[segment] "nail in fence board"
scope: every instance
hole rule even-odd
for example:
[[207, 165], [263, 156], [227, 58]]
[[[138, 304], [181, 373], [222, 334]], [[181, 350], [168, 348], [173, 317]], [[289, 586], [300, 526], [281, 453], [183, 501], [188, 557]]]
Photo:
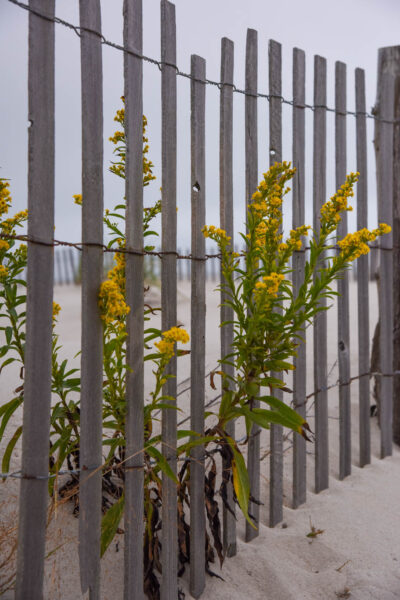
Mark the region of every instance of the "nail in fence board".
[[[166, 0], [161, 1], [161, 56], [163, 64], [162, 69], [162, 241], [162, 252], [176, 251], [177, 229], [176, 202], [177, 159], [177, 104], [176, 71], [174, 67], [176, 63], [176, 31], [175, 6]], [[162, 484], [162, 563], [163, 567], [161, 587], [161, 600], [176, 600], [178, 594], [177, 589], [177, 493], [176, 484], [163, 473]], [[172, 470], [176, 473], [177, 416], [175, 411], [177, 384], [176, 380], [177, 366], [176, 355], [171, 360], [166, 370], [166, 375], [172, 375], [163, 388], [163, 393], [174, 399], [170, 401], [172, 409], [164, 408], [162, 414], [162, 451]], [[166, 255], [162, 257], [161, 290], [162, 330], [165, 331], [177, 325], [177, 280], [176, 257], [172, 255]]]
[[[102, 407], [103, 387], [102, 324], [99, 312], [98, 295], [103, 276], [103, 253], [101, 248], [93, 246], [84, 246], [82, 252], [82, 344], [81, 367], [81, 422], [80, 465], [82, 471], [80, 477], [79, 550], [82, 594], [89, 590], [90, 600], [100, 599], [100, 542], [102, 491], [102, 472], [100, 467], [102, 463]], [[102, 48], [99, 36], [84, 30], [81, 35], [82, 136], [82, 243], [103, 244], [103, 116], [102, 93]], [[101, 32], [101, 12], [99, 0], [80, 0], [80, 26]]]
[[[356, 69], [355, 74], [356, 115], [356, 132], [357, 170], [360, 174], [356, 189], [357, 197], [357, 230], [368, 227], [368, 200], [367, 177], [367, 143], [365, 87], [365, 72], [361, 69]], [[370, 371], [369, 297], [369, 274], [368, 261], [369, 255], [365, 255], [358, 258], [357, 262], [358, 326], [358, 372], [362, 374]], [[371, 458], [370, 427], [370, 388], [369, 375], [359, 378], [359, 427], [360, 467], [370, 464]], [[371, 249], [371, 256], [377, 255], [377, 250]]]
[[[349, 291], [349, 274], [346, 270], [337, 282], [338, 298], [338, 341], [339, 389], [340, 452], [339, 461], [339, 478], [342, 479], [351, 474], [351, 421], [350, 352], [349, 348], [350, 340]], [[335, 118], [335, 153], [336, 175], [336, 190], [345, 182], [347, 165], [346, 146], [346, 88], [346, 65], [341, 62], [336, 62], [335, 69], [335, 107], [336, 111]], [[344, 238], [348, 231], [347, 222], [347, 212], [343, 212], [337, 230], [338, 239]]]
[[[269, 88], [270, 102], [269, 119], [270, 151], [270, 165], [282, 161], [282, 104], [281, 100], [282, 88], [282, 69], [281, 44], [273, 40], [269, 40]], [[270, 503], [269, 526], [273, 527], [277, 524], [282, 521], [283, 515], [283, 428], [279, 425], [272, 424], [270, 431]], [[282, 390], [274, 390], [274, 396], [282, 401], [283, 395]], [[281, 379], [282, 373], [272, 373], [272, 376]]]
[[[205, 363], [206, 296], [205, 292], [206, 272], [206, 261], [193, 261], [191, 272], [191, 336], [192, 340], [191, 359], [191, 430], [204, 436]], [[192, 79], [191, 84], [191, 193], [192, 215], [192, 256], [205, 257], [205, 240], [202, 229], [206, 222], [205, 199], [205, 109], [206, 85]], [[206, 529], [204, 480], [205, 476], [204, 461], [204, 446], [197, 446], [191, 450], [190, 477], [190, 494], [191, 498], [190, 515], [190, 592], [193, 597], [199, 598], [205, 588], [205, 537]], [[203, 58], [192, 54], [191, 61], [191, 75], [198, 80], [206, 80], [206, 64]]]
[[[221, 44], [221, 80], [223, 84], [220, 95], [220, 227], [226, 231], [227, 235], [231, 237], [231, 244], [233, 249], [233, 179], [232, 156], [233, 124], [233, 92], [234, 50], [233, 41], [223, 37]], [[223, 506], [223, 545], [226, 556], [234, 556], [236, 552], [236, 522], [234, 516]], [[229, 324], [221, 328], [221, 359], [230, 353], [233, 340], [233, 325]], [[224, 306], [226, 295], [222, 290], [221, 295], [221, 322], [232, 321], [233, 317], [232, 307]], [[235, 509], [233, 499], [233, 487], [229, 482], [227, 492], [227, 501], [234, 512]], [[223, 372], [230, 376], [234, 375], [233, 366], [224, 364], [221, 368]], [[227, 425], [227, 431], [230, 436], [234, 437], [235, 430], [233, 421]], [[220, 276], [222, 281], [222, 270]]]
[[[26, 346], [22, 452], [22, 475], [34, 477], [46, 477], [48, 473], [51, 381], [53, 273], [53, 247], [28, 243], [28, 282]], [[29, 61], [28, 80], [30, 129], [29, 127], [28, 236], [51, 243], [54, 234], [54, 24], [29, 13]], [[48, 480], [22, 479], [20, 490], [16, 590], [15, 597], [19, 600], [41, 600], [43, 596], [43, 583], [48, 492]], [[30, 7], [54, 18], [54, 0], [32, 0]]]
[[[315, 489], [317, 493], [329, 487], [329, 458], [328, 435], [328, 398], [326, 389], [327, 381], [327, 318], [326, 311], [321, 311], [314, 319], [314, 390], [320, 390], [315, 397]], [[319, 230], [319, 218], [320, 210], [326, 199], [326, 59], [319, 56], [314, 56], [314, 133], [313, 162], [313, 203], [314, 221], [313, 226], [315, 230]], [[320, 306], [326, 306], [326, 299], [321, 299]]]
[[[379, 288], [380, 348], [381, 391], [380, 406], [381, 450], [381, 459], [392, 454], [393, 391], [393, 379], [391, 375], [393, 368], [393, 251], [391, 250], [393, 242], [393, 233], [379, 237], [380, 248], [380, 284]], [[378, 213], [378, 221], [392, 226], [393, 217], [392, 213], [393, 185], [393, 124], [387, 121], [393, 120], [394, 106], [394, 79], [390, 63], [391, 48], [379, 49], [378, 62], [378, 90], [377, 101], [379, 121], [375, 121], [375, 145], [377, 152]]]
[[[246, 181], [245, 210], [247, 216], [248, 205], [252, 200], [252, 196], [258, 186], [258, 125], [257, 98], [247, 94], [245, 98], [245, 137]], [[248, 445], [248, 468], [251, 496], [260, 501], [260, 436], [261, 428], [255, 424], [253, 424]], [[248, 94], [255, 94], [258, 90], [258, 36], [257, 31], [248, 28], [246, 46], [246, 90]], [[249, 501], [249, 513], [254, 519], [255, 524], [258, 528], [260, 508], [259, 504]], [[259, 531], [246, 522], [245, 540], [248, 542], [258, 536]], [[254, 407], [259, 407], [259, 400], [253, 399]]]
[[[143, 600], [143, 540], [144, 496], [143, 492], [144, 478], [144, 459], [143, 455], [144, 437], [144, 351], [143, 347], [144, 327], [144, 257], [139, 255], [126, 255], [126, 297], [130, 310], [127, 319], [127, 362], [130, 368], [127, 373], [126, 392], [127, 411], [126, 420], [125, 506], [124, 519], [125, 538], [124, 571], [124, 600]], [[143, 71], [142, 59], [124, 53], [126, 161], [126, 248], [139, 251], [143, 249]], [[142, 0], [124, 0], [124, 47], [142, 54], [143, 44]]]
[[[304, 224], [305, 220], [305, 111], [304, 107], [305, 101], [305, 52], [296, 48], [293, 51], [293, 98], [294, 102], [293, 113], [293, 166], [297, 169], [293, 181], [293, 204], [292, 225], [294, 229]], [[293, 507], [296, 508], [306, 501], [306, 440], [294, 432], [293, 445]], [[293, 391], [294, 407], [301, 416], [306, 417], [306, 342], [299, 344], [297, 357], [294, 358]], [[305, 258], [305, 250], [293, 253], [293, 292], [296, 297], [304, 280]]]

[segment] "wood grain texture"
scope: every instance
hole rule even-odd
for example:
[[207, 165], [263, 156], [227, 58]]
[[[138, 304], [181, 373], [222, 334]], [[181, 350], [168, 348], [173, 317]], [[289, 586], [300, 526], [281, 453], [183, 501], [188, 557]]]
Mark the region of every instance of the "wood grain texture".
[[[282, 53], [281, 44], [273, 40], [269, 40], [269, 90], [270, 100], [269, 123], [269, 142], [270, 166], [277, 162], [282, 162], [282, 104], [281, 100], [282, 90]], [[272, 423], [270, 431], [270, 473], [269, 526], [273, 527], [283, 520], [283, 427]], [[283, 399], [283, 392], [275, 389], [274, 396], [281, 400]], [[281, 379], [283, 374], [273, 372], [271, 376]]]
[[[258, 186], [258, 123], [257, 98], [248, 94], [245, 99], [245, 145], [246, 179], [245, 210], [247, 216], [248, 205], [252, 200], [252, 196]], [[258, 425], [253, 424], [248, 445], [248, 457], [247, 464], [249, 476], [251, 496], [260, 502], [260, 437], [261, 429]], [[258, 36], [257, 31], [248, 28], [246, 46], [246, 91], [250, 94], [256, 94], [258, 90]], [[249, 506], [249, 512], [258, 528], [260, 507], [257, 503], [250, 501]], [[259, 531], [246, 522], [245, 541], [250, 541], [259, 535]], [[254, 400], [253, 407], [259, 407], [259, 400]]]
[[[144, 427], [144, 348], [143, 344], [144, 330], [144, 256], [126, 255], [126, 300], [130, 310], [127, 319], [127, 363], [129, 367], [127, 374], [126, 393], [127, 412], [126, 419], [125, 506], [124, 518], [125, 540], [124, 567], [124, 600], [140, 600], [144, 599], [143, 584], [143, 571], [144, 495], [143, 491], [144, 479], [143, 465]], [[126, 138], [126, 163], [125, 167], [126, 199], [126, 249], [140, 250], [144, 247], [143, 236], [143, 68], [141, 59], [125, 53], [124, 58], [125, 132]], [[124, 46], [142, 55], [143, 43], [142, 0], [124, 0]]]
[[[233, 170], [232, 157], [233, 135], [233, 92], [234, 50], [233, 42], [224, 37], [221, 42], [221, 78], [222, 86], [220, 96], [220, 227], [226, 231], [227, 235], [231, 237], [231, 243], [232, 249], [234, 244], [233, 233]], [[223, 543], [225, 554], [233, 557], [236, 553], [236, 522], [234, 516], [223, 506]], [[230, 354], [233, 341], [233, 324], [227, 324], [221, 328], [221, 359]], [[220, 316], [221, 322], [232, 321], [233, 317], [233, 311], [231, 307], [224, 305], [227, 296], [222, 290], [221, 295], [221, 311]], [[228, 483], [227, 501], [234, 512], [233, 491], [232, 484]], [[223, 364], [222, 371], [233, 378], [234, 370], [232, 365]], [[234, 437], [235, 431], [234, 423], [230, 422], [226, 428], [229, 435]], [[230, 465], [224, 467], [231, 469]], [[223, 281], [221, 272], [221, 282]]]
[[[177, 227], [176, 202], [177, 170], [177, 104], [176, 71], [172, 65], [176, 64], [176, 29], [175, 6], [167, 0], [161, 0], [161, 58], [163, 63], [162, 72], [162, 251], [176, 251]], [[176, 484], [167, 476], [163, 474], [162, 485], [163, 504], [162, 509], [162, 561], [163, 567], [161, 587], [161, 600], [177, 600], [177, 559], [178, 555], [177, 534], [177, 493]], [[172, 375], [163, 388], [163, 394], [174, 398], [170, 402], [172, 409], [164, 408], [162, 414], [162, 453], [175, 474], [177, 468], [176, 455], [177, 433], [176, 394], [177, 384], [176, 380], [177, 366], [176, 356], [173, 356], [166, 370], [166, 374]], [[161, 287], [162, 329], [164, 332], [177, 324], [177, 291], [176, 256], [167, 255], [162, 258]]]
[[[292, 224], [293, 230], [305, 223], [305, 111], [303, 107], [305, 103], [305, 52], [296, 48], [293, 51], [293, 98], [294, 102], [293, 113], [293, 166], [297, 169], [293, 181], [293, 201]], [[306, 501], [306, 440], [301, 436], [294, 433], [293, 446], [293, 507], [296, 508]], [[293, 393], [294, 407], [301, 416], [306, 417], [306, 346], [305, 342], [299, 345], [294, 362], [295, 370], [293, 374]], [[296, 298], [304, 280], [305, 258], [305, 250], [293, 253], [293, 293]]]
[[[338, 298], [338, 341], [339, 389], [339, 426], [340, 430], [339, 451], [339, 478], [342, 479], [351, 474], [351, 417], [350, 372], [350, 325], [349, 302], [349, 275], [346, 270], [337, 282]], [[336, 111], [335, 118], [335, 142], [336, 190], [345, 182], [347, 165], [346, 138], [347, 134], [345, 113], [346, 109], [346, 65], [340, 61], [335, 63], [335, 107]], [[343, 212], [336, 232], [338, 239], [344, 238], [348, 231], [347, 220], [347, 212]]]
[[[326, 390], [327, 382], [327, 318], [326, 311], [321, 311], [314, 319], [314, 390], [321, 390], [315, 396], [315, 489], [317, 493], [329, 487], [329, 457], [328, 434], [328, 395]], [[319, 230], [319, 219], [320, 209], [326, 200], [326, 84], [326, 59], [315, 55], [314, 62], [314, 130], [313, 135], [314, 139], [313, 156], [313, 201], [314, 221], [313, 226], [315, 230]], [[326, 299], [320, 301], [321, 306], [326, 306]]]
[[[28, 243], [27, 308], [22, 454], [22, 475], [46, 477], [48, 473], [51, 383], [53, 274], [53, 248]], [[51, 243], [54, 235], [54, 32], [54, 23], [41, 19], [29, 13], [29, 52], [28, 85], [29, 118], [30, 122], [28, 145], [29, 150], [28, 167], [28, 236]], [[42, 600], [48, 491], [48, 480], [21, 479], [20, 492], [16, 587], [15, 596], [17, 600]], [[31, 0], [30, 6], [52, 18], [55, 10], [54, 0]]]
[[[380, 348], [381, 393], [380, 406], [381, 447], [381, 459], [392, 454], [393, 396], [393, 379], [391, 375], [393, 368], [393, 249], [393, 233], [380, 237], [380, 275], [379, 298], [380, 336], [379, 340]], [[383, 121], [392, 121], [394, 113], [394, 62], [392, 58], [393, 48], [384, 48], [379, 50], [378, 61], [377, 114], [381, 120], [375, 122], [375, 146], [377, 154], [378, 215], [378, 221], [393, 226], [393, 124]]]
[[[361, 69], [356, 69], [355, 74], [356, 118], [356, 136], [357, 170], [360, 174], [357, 186], [357, 230], [368, 226], [368, 198], [367, 141], [365, 87], [365, 72]], [[369, 276], [368, 255], [360, 257], [357, 261], [357, 287], [358, 309], [358, 370], [360, 374], [369, 372], [370, 368], [369, 298]], [[368, 375], [360, 378], [359, 383], [359, 426], [360, 468], [371, 463], [370, 414], [370, 379]], [[370, 257], [377, 256], [377, 250], [372, 250]]]
[[[82, 252], [82, 315], [81, 396], [80, 415], [81, 421], [80, 466], [83, 471], [80, 478], [79, 545], [80, 572], [82, 594], [89, 590], [89, 598], [95, 600], [100, 599], [100, 547], [102, 492], [102, 469], [95, 471], [102, 463], [102, 412], [103, 384], [102, 323], [99, 312], [98, 295], [103, 276], [103, 254], [101, 248], [85, 246]], [[82, 242], [103, 244], [103, 127], [102, 76], [102, 49], [100, 37], [84, 30], [81, 35], [81, 82], [82, 106]], [[101, 32], [101, 17], [100, 0], [80, 0], [80, 25]]]
[[[205, 111], [206, 89], [205, 84], [192, 80], [191, 85], [191, 187], [192, 225], [192, 255], [200, 257], [205, 256], [205, 240], [202, 230], [206, 222], [206, 211], [205, 140]], [[205, 366], [206, 290], [206, 261], [193, 261], [191, 273], [191, 336], [192, 340], [191, 355], [191, 430], [204, 436]], [[190, 509], [190, 546], [191, 550], [190, 563], [190, 592], [193, 597], [199, 598], [205, 588], [205, 544], [206, 530], [204, 477], [205, 479], [204, 456], [204, 446], [196, 446], [191, 450], [190, 481], [191, 504]], [[198, 80], [206, 80], [206, 64], [204, 59], [192, 54], [191, 61], [191, 75]]]

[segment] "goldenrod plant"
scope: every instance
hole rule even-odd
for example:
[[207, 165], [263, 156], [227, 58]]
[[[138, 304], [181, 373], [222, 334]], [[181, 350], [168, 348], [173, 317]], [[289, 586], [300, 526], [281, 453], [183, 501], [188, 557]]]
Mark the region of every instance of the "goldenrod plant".
[[[244, 459], [235, 440], [227, 434], [226, 426], [228, 422], [244, 419], [248, 437], [253, 423], [267, 430], [272, 423], [283, 425], [308, 439], [310, 430], [306, 421], [283, 401], [274, 396], [274, 390], [288, 388], [283, 376], [294, 368], [293, 361], [299, 344], [303, 342], [304, 328], [318, 312], [327, 308], [320, 303], [322, 298], [330, 298], [337, 294], [330, 286], [357, 257], [370, 251], [367, 243], [390, 231], [390, 227], [384, 224], [371, 231], [364, 229], [350, 234], [337, 242], [339, 253], [328, 253], [336, 246], [336, 230], [343, 212], [352, 210], [349, 201], [359, 174], [351, 173], [341, 187], [321, 209], [319, 230], [314, 231], [304, 225], [292, 230], [285, 239], [281, 232], [283, 199], [290, 189], [287, 185], [296, 172], [289, 163], [275, 163], [265, 174], [248, 207], [247, 216], [247, 233], [241, 235], [245, 247], [243, 267], [239, 255], [232, 251], [230, 238], [225, 231], [214, 226], [204, 226], [203, 235], [216, 242], [222, 258], [222, 282], [219, 288], [225, 293], [225, 303], [233, 309], [234, 340], [231, 353], [219, 362], [233, 366], [235, 374], [232, 378], [221, 371], [223, 395], [218, 411], [214, 415], [218, 422], [206, 432], [222, 444], [232, 466], [232, 477], [237, 500], [246, 518], [251, 522], [248, 512], [250, 494], [249, 481]], [[289, 262], [294, 252], [304, 250], [304, 239], [308, 240], [310, 250], [304, 273], [304, 281], [297, 295], [293, 293]], [[284, 373], [281, 380], [271, 374]], [[256, 399], [261, 403], [261, 407], [256, 406]]]

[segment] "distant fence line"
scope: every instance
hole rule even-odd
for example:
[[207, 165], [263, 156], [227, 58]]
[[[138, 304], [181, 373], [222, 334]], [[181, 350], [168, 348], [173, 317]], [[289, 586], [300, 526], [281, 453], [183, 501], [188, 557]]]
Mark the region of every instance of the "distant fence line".
[[[80, 0], [80, 23], [77, 27], [55, 17], [55, 0], [31, 0], [29, 6], [15, 0], [8, 1], [29, 11], [29, 73], [29, 233], [37, 242], [29, 242], [26, 365], [16, 599], [40, 600], [43, 595], [47, 494], [53, 285], [73, 282], [82, 284], [81, 425], [81, 461], [91, 473], [80, 485], [79, 552], [82, 592], [90, 591], [90, 600], [100, 599], [100, 558], [102, 402], [102, 363], [101, 326], [94, 290], [98, 289], [109, 265], [103, 263], [103, 180], [102, 43], [124, 51], [125, 123], [128, 129], [126, 200], [132, 218], [127, 231], [127, 247], [143, 249], [143, 233], [140, 228], [143, 205], [142, 171], [143, 61], [148, 60], [160, 68], [162, 83], [162, 259], [127, 255], [126, 278], [127, 303], [142, 308], [146, 269], [162, 282], [162, 330], [177, 325], [177, 279], [190, 279], [194, 292], [191, 297], [192, 335], [198, 342], [191, 350], [191, 429], [201, 434], [205, 408], [205, 352], [199, 341], [205, 338], [205, 279], [219, 280], [218, 260], [205, 261], [205, 241], [200, 231], [205, 222], [205, 108], [207, 84], [220, 89], [220, 225], [233, 240], [233, 92], [245, 94], [246, 206], [258, 184], [258, 98], [266, 98], [269, 103], [269, 163], [282, 162], [282, 103], [290, 104], [293, 110], [292, 164], [298, 169], [293, 181], [293, 228], [303, 224], [305, 209], [305, 109], [313, 110], [313, 200], [314, 228], [321, 206], [326, 200], [326, 111], [335, 113], [336, 186], [342, 185], [346, 175], [347, 114], [356, 118], [357, 170], [361, 173], [357, 193], [357, 228], [368, 227], [367, 152], [366, 118], [374, 119], [379, 142], [377, 159], [379, 220], [393, 225], [393, 136], [400, 121], [394, 113], [394, 86], [387, 67], [390, 56], [381, 51], [376, 115], [365, 112], [365, 71], [355, 69], [356, 111], [347, 110], [346, 64], [335, 63], [335, 108], [326, 107], [327, 66], [325, 57], [314, 56], [314, 96], [312, 105], [305, 102], [305, 53], [296, 47], [293, 52], [293, 100], [282, 97], [282, 47], [277, 41], [269, 40], [269, 94], [258, 92], [258, 32], [247, 30], [245, 91], [234, 86], [234, 44], [225, 37], [221, 43], [221, 81], [206, 80], [204, 59], [192, 55], [190, 76], [176, 68], [176, 29], [175, 6], [166, 0], [161, 0], [161, 61], [143, 56], [142, 0], [124, 0], [124, 46], [108, 42], [101, 33], [100, 0]], [[82, 92], [82, 192], [83, 196], [82, 253], [70, 248], [53, 250], [54, 220], [54, 155], [55, 23], [72, 28], [81, 38]], [[369, 290], [370, 271], [377, 272], [376, 258], [360, 257], [357, 268], [359, 376], [351, 377], [349, 341], [350, 331], [348, 273], [339, 281], [338, 340], [340, 436], [340, 480], [352, 473], [350, 383], [359, 378], [360, 466], [370, 463], [370, 373]], [[135, 368], [127, 384], [126, 490], [124, 598], [143, 600], [143, 478], [143, 351], [130, 335], [126, 343]], [[191, 79], [191, 141], [192, 237], [190, 253], [201, 260], [177, 260], [176, 209], [177, 155], [177, 75]], [[380, 422], [382, 458], [392, 453], [393, 364], [393, 237], [387, 235], [379, 251], [380, 267], [379, 305], [382, 390]], [[320, 314], [314, 323], [315, 455], [315, 492], [329, 487], [327, 332], [326, 314]], [[204, 543], [206, 530], [204, 514], [204, 456], [200, 453], [191, 470], [191, 532], [190, 593], [199, 598], [205, 587]], [[178, 595], [177, 572], [177, 505], [175, 483], [163, 477], [161, 600], [176, 600]], [[283, 430], [274, 424], [271, 429], [269, 499], [271, 528], [283, 520]], [[298, 507], [306, 501], [306, 440], [294, 435], [292, 507]], [[306, 415], [306, 344], [299, 347], [293, 384], [293, 404], [301, 414]], [[176, 471], [177, 411], [163, 409], [163, 456]], [[254, 435], [249, 446], [248, 464], [252, 496], [258, 499], [260, 487], [260, 436]], [[223, 543], [226, 557], [236, 554], [236, 520], [224, 507]], [[293, 287], [295, 295], [302, 283], [305, 252], [295, 252], [293, 259]], [[233, 325], [221, 328], [221, 357], [228, 355], [233, 338]], [[140, 309], [128, 313], [128, 331], [143, 331]], [[169, 378], [164, 393], [173, 398], [178, 396], [176, 378]], [[231, 321], [232, 313], [226, 305], [221, 312], [221, 321]], [[257, 524], [260, 519], [259, 506], [252, 502], [250, 509]], [[341, 237], [347, 233], [346, 212], [338, 230]], [[247, 542], [258, 534], [247, 527]], [[176, 376], [176, 363], [172, 360], [170, 374]], [[228, 364], [222, 367], [230, 375]]]

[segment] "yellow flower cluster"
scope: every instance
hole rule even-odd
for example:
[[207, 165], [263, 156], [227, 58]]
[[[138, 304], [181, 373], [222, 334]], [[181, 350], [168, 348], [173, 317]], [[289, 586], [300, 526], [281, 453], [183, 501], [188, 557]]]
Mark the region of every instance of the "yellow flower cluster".
[[5, 179], [0, 179], [0, 215], [7, 214], [8, 210], [11, 205], [11, 197], [9, 189], [9, 182], [4, 180]]
[[105, 324], [113, 324], [115, 321], [120, 322], [120, 326], [124, 326], [121, 320], [128, 314], [130, 309], [126, 304], [124, 296], [115, 280], [106, 280], [101, 284], [99, 296], [99, 304], [101, 311], [101, 317]]
[[321, 218], [320, 216], [321, 225], [325, 227], [328, 232], [334, 231], [341, 219], [340, 213], [346, 211], [353, 211], [352, 207], [348, 203], [348, 198], [354, 196], [353, 186], [358, 181], [359, 173], [351, 173], [346, 177], [346, 181], [332, 197], [329, 201], [324, 204], [321, 209]]
[[10, 246], [9, 247], [9, 243], [5, 240], [0, 239], [0, 252], [4, 250], [8, 250]]
[[255, 285], [255, 292], [257, 297], [258, 297], [265, 292], [268, 296], [275, 297], [277, 296], [280, 285], [284, 279], [284, 274], [273, 272], [269, 275], [263, 277], [261, 281], [258, 281]]
[[82, 206], [82, 194], [75, 194], [73, 196], [75, 203], [76, 204]]
[[189, 342], [189, 335], [185, 329], [174, 326], [162, 334], [162, 339], [158, 342], [155, 343], [156, 348], [168, 359], [172, 358], [174, 355], [174, 343], [179, 342], [185, 344]]
[[347, 261], [352, 261], [364, 254], [368, 254], [370, 250], [368, 243], [374, 241], [379, 236], [390, 233], [391, 228], [388, 224], [381, 223], [378, 228], [371, 231], [365, 228], [355, 232], [347, 234], [342, 240], [338, 241], [338, 245], [341, 250]]
[[[124, 252], [116, 252], [114, 258], [116, 265], [107, 274], [108, 279], [101, 285], [99, 298], [103, 321], [107, 324], [115, 321], [119, 321], [122, 328], [123, 325], [123, 318], [129, 313], [130, 309], [125, 300], [125, 274], [126, 258]], [[119, 247], [124, 248], [124, 243], [122, 239], [118, 240]]]
[[287, 162], [276, 163], [264, 174], [264, 178], [260, 183], [256, 191], [252, 197], [252, 202], [249, 206], [249, 210], [253, 216], [255, 223], [255, 245], [260, 248], [267, 247], [273, 252], [283, 237], [278, 233], [282, 222], [282, 205], [283, 197], [291, 188], [285, 188], [287, 181], [293, 177], [296, 169], [291, 169], [291, 164]]
[[61, 306], [58, 303], [54, 302], [53, 303], [53, 312], [52, 310], [53, 321], [57, 319], [56, 318], [61, 310]]
[[222, 240], [228, 242], [231, 240], [231, 236], [227, 236], [226, 231], [220, 228], [216, 228], [216, 227], [212, 225], [210, 226], [204, 226], [202, 230], [202, 232], [205, 238], [209, 237], [217, 242]]
[[[152, 171], [154, 165], [147, 157], [149, 150], [148, 139], [146, 135], [147, 122], [147, 118], [143, 115], [143, 177], [143, 185], [147, 186], [151, 181], [156, 179]], [[120, 177], [125, 178], [125, 147], [120, 147], [115, 150], [121, 160], [110, 167], [110, 171]], [[126, 143], [125, 132], [124, 130], [113, 133], [115, 134], [108, 139], [115, 145], [120, 144], [124, 145]], [[124, 128], [125, 112], [125, 107], [117, 111], [114, 121], [119, 122]], [[125, 103], [125, 99], [123, 95], [121, 99], [123, 103]]]
[[28, 210], [24, 210], [17, 213], [12, 217], [7, 219], [0, 223], [0, 226], [4, 234], [12, 234], [14, 229], [16, 225], [21, 225], [21, 223], [27, 219], [28, 215]]
[[312, 227], [304, 225], [290, 231], [290, 234], [287, 240], [279, 245], [279, 251], [283, 254], [290, 254], [294, 251], [300, 251], [302, 247], [302, 243], [301, 236], [308, 236], [308, 232]]
[[2, 265], [0, 265], [0, 280], [4, 279], [7, 275], [8, 273], [8, 269]]

